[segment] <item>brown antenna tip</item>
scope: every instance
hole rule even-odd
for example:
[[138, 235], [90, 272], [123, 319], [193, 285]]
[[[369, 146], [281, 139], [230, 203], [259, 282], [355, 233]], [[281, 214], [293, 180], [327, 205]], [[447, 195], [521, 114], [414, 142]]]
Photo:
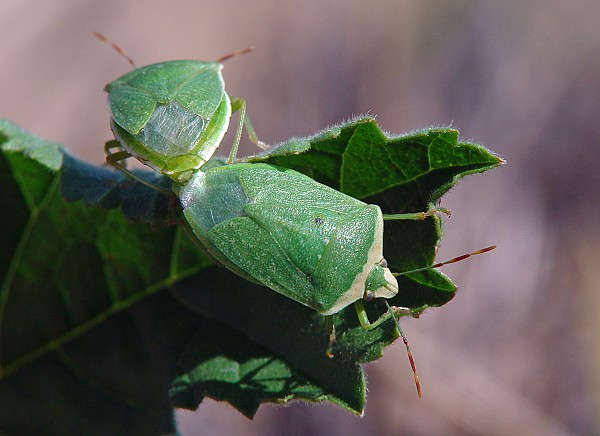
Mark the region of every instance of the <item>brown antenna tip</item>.
[[473, 256], [485, 253], [491, 251], [497, 247], [496, 245], [492, 245], [485, 248], [474, 251], [470, 253], [464, 254], [446, 261], [434, 264], [429, 268], [438, 268], [442, 266], [461, 261]]
[[251, 52], [255, 50], [255, 46], [251, 46], [246, 48], [240, 49], [225, 55], [215, 61], [218, 63], [221, 63], [230, 59], [233, 57], [246, 54]]
[[116, 43], [108, 38], [103, 34], [99, 32], [94, 31], [93, 33], [96, 38], [105, 43], [109, 45], [120, 55], [126, 59], [131, 66], [132, 66], [135, 70], [136, 66], [133, 60], [125, 51], [125, 50]]
[[419, 378], [417, 372], [415, 363], [412, 355], [408, 341], [402, 330], [398, 324], [398, 328], [406, 348], [407, 354], [413, 373], [413, 375], [417, 392], [419, 398], [421, 398], [421, 388]]

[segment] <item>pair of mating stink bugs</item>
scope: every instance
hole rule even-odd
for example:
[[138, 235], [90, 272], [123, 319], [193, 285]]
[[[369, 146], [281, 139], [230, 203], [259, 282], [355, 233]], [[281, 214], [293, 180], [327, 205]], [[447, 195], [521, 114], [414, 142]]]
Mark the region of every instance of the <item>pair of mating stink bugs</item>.
[[[213, 259], [245, 279], [260, 284], [313, 309], [325, 316], [330, 338], [326, 353], [331, 358], [335, 335], [332, 316], [351, 304], [355, 306], [360, 323], [366, 329], [371, 329], [407, 310], [387, 305], [388, 311], [373, 322], [369, 320], [362, 301], [393, 298], [398, 292], [397, 274], [390, 272], [383, 256], [383, 219], [424, 219], [444, 209], [433, 209], [426, 212], [384, 216], [377, 205], [369, 205], [321, 184], [293, 170], [262, 163], [236, 163], [237, 150], [244, 124], [251, 140], [257, 145], [265, 147], [257, 138], [245, 113], [245, 100], [231, 97], [225, 92], [220, 63], [231, 55], [215, 62], [189, 61], [164, 62], [136, 69], [107, 85], [111, 115], [111, 127], [121, 150], [112, 154], [113, 143], [107, 143], [107, 162], [142, 182], [148, 184], [127, 170], [119, 161], [132, 156], [173, 181], [173, 191], [180, 199], [186, 220], [194, 236]], [[239, 120], [233, 146], [226, 164], [208, 163], [226, 133], [232, 113], [239, 110]], [[495, 248], [488, 248], [421, 269], [435, 268]], [[406, 346], [420, 397], [420, 389], [413, 360], [406, 339], [400, 330]], [[168, 194], [172, 193], [163, 188], [151, 186]], [[123, 51], [113, 43], [118, 52]]]

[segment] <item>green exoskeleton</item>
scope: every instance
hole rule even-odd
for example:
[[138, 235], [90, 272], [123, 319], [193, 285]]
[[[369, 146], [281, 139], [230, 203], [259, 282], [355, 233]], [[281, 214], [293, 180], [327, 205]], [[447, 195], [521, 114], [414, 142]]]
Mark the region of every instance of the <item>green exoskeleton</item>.
[[[261, 148], [267, 147], [257, 137], [246, 114], [246, 100], [230, 97], [225, 91], [225, 86], [221, 71], [223, 67], [221, 62], [237, 54], [246, 53], [252, 49], [245, 49], [223, 57], [216, 62], [208, 62], [192, 60], [180, 60], [158, 63], [135, 69], [105, 86], [111, 112], [111, 128], [118, 143], [107, 143], [107, 162], [139, 180], [136, 176], [128, 171], [117, 162], [132, 156], [156, 171], [169, 177], [176, 183], [184, 183], [203, 165], [212, 157], [227, 131], [232, 113], [239, 111], [239, 119], [236, 134], [231, 152], [231, 161], [235, 157], [243, 126], [247, 128], [250, 139]], [[133, 63], [116, 44], [100, 34], [95, 35], [110, 44]], [[124, 150], [113, 153], [109, 150], [115, 146]]]
[[398, 285], [383, 257], [383, 218], [379, 206], [366, 204], [319, 183], [293, 170], [266, 164], [242, 163], [216, 167], [196, 172], [188, 184], [182, 187], [178, 192], [186, 219], [200, 242], [217, 261], [244, 278], [264, 285], [324, 315], [332, 315], [366, 296], [370, 298], [390, 298], [398, 294]]

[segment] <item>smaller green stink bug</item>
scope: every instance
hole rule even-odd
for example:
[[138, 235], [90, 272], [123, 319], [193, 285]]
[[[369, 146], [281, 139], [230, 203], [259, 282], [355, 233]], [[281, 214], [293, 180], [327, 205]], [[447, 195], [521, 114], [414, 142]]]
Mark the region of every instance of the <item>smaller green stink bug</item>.
[[[111, 154], [109, 150], [113, 145], [107, 145], [107, 162], [133, 175], [116, 162], [132, 156], [156, 171], [167, 176], [177, 183], [185, 183], [191, 175], [209, 160], [217, 149], [227, 130], [232, 113], [239, 111], [239, 120], [231, 156], [235, 156], [244, 123], [252, 141], [259, 146], [264, 146], [257, 138], [245, 113], [246, 105], [244, 99], [232, 98], [225, 92], [225, 86], [221, 71], [223, 67], [221, 62], [236, 54], [244, 53], [252, 49], [246, 49], [226, 56], [215, 62], [208, 62], [192, 60], [180, 60], [158, 63], [135, 69], [105, 86], [111, 112], [111, 128], [120, 146], [125, 150]], [[108, 43], [129, 59], [119, 47], [100, 34], [95, 35]]]

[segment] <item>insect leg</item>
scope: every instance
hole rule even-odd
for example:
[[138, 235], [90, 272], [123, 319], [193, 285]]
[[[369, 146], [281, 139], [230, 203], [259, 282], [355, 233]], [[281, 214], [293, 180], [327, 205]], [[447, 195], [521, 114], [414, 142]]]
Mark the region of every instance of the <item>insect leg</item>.
[[335, 357], [332, 351], [336, 339], [335, 328], [333, 321], [333, 315], [325, 316], [325, 322], [327, 331], [329, 335], [329, 342], [325, 353], [326, 357], [331, 358]]
[[440, 212], [445, 214], [449, 217], [451, 216], [451, 212], [449, 209], [441, 207], [433, 207], [424, 212], [409, 213], [399, 214], [384, 214], [383, 217], [384, 220], [423, 220]]
[[228, 161], [229, 164], [234, 161], [237, 154], [237, 151], [241, 137], [243, 126], [245, 126], [250, 140], [261, 149], [265, 150], [269, 148], [269, 146], [263, 142], [259, 140], [251, 123], [249, 118], [246, 114], [246, 101], [243, 99], [231, 97], [231, 103], [232, 113], [238, 111], [239, 115], [238, 125], [234, 142]]
[[263, 150], [268, 150], [271, 146], [259, 140], [258, 139], [249, 117], [245, 114], [244, 120], [244, 124], [248, 132], [248, 135], [250, 139], [255, 145]]
[[[119, 143], [113, 140], [108, 142], [105, 144], [106, 160], [107, 163], [131, 178], [167, 196], [172, 195], [171, 191], [163, 187], [150, 182], [144, 179], [127, 169], [125, 164], [120, 162], [131, 157], [131, 156], [127, 151], [123, 150]], [[114, 152], [114, 153], [110, 150], [118, 147], [122, 151]]]
[[359, 298], [354, 304], [357, 315], [361, 325], [365, 330], [369, 330], [373, 329], [377, 327], [390, 318], [394, 318], [392, 311], [387, 311], [382, 315], [375, 321], [371, 323], [369, 319], [366, 311], [364, 307], [363, 300]]

